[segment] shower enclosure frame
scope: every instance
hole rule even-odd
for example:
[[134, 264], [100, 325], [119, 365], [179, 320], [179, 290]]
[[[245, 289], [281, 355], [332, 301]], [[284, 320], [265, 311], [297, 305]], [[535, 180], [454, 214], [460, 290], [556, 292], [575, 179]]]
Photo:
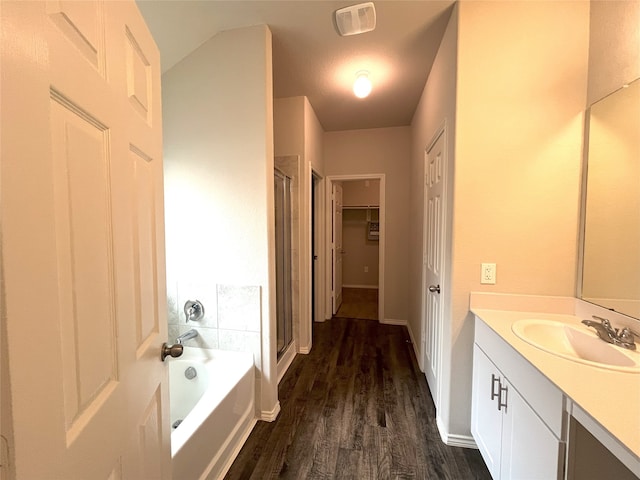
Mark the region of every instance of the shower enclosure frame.
[[292, 274], [292, 178], [277, 168], [274, 168], [274, 198], [275, 220], [276, 298], [276, 315], [277, 359], [280, 359], [294, 340], [293, 321]]

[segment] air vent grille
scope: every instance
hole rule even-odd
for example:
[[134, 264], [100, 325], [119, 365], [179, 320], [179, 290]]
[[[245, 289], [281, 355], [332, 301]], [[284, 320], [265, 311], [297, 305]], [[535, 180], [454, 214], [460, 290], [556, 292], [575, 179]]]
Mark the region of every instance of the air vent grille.
[[376, 25], [376, 14], [373, 2], [369, 2], [347, 7], [340, 9], [335, 12], [335, 19], [338, 32], [341, 36], [346, 36], [360, 34], [374, 30]]

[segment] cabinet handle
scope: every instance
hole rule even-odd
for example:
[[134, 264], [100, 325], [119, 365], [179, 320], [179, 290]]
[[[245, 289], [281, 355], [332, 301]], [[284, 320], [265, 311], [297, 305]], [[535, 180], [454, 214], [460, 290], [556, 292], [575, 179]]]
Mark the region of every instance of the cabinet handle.
[[[495, 374], [491, 374], [491, 400], [493, 400], [497, 397], [499, 397], [500, 393], [501, 385], [500, 378], [495, 376]], [[497, 381], [498, 387], [498, 391], [496, 392], [495, 386]]]
[[[508, 400], [507, 401], [508, 387], [504, 386], [504, 388], [500, 383], [498, 398], [498, 410], [501, 411], [502, 407], [504, 407], [506, 412]], [[504, 401], [503, 403], [502, 394], [504, 391]]]

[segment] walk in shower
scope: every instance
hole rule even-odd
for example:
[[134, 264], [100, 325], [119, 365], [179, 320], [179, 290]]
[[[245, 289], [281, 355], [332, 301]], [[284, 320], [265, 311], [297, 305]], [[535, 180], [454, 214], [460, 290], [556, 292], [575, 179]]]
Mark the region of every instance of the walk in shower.
[[291, 190], [292, 184], [291, 178], [275, 168], [274, 176], [275, 211], [276, 277], [277, 313], [277, 354], [279, 359], [293, 340], [292, 302], [292, 263], [291, 259], [292, 215]]

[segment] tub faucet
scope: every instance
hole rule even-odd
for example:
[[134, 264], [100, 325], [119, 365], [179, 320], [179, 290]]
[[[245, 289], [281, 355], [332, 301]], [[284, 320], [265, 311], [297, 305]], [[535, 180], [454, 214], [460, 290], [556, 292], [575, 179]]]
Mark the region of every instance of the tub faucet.
[[192, 339], [198, 336], [199, 335], [197, 331], [194, 329], [192, 329], [180, 335], [176, 338], [176, 343], [181, 346], [183, 342], [187, 340]]
[[600, 338], [606, 342], [631, 350], [636, 350], [636, 345], [634, 341], [634, 336], [640, 338], [640, 335], [627, 327], [622, 328], [622, 330], [612, 327], [609, 320], [594, 315], [591, 317], [595, 320], [582, 320], [582, 323], [589, 327], [593, 327]]

